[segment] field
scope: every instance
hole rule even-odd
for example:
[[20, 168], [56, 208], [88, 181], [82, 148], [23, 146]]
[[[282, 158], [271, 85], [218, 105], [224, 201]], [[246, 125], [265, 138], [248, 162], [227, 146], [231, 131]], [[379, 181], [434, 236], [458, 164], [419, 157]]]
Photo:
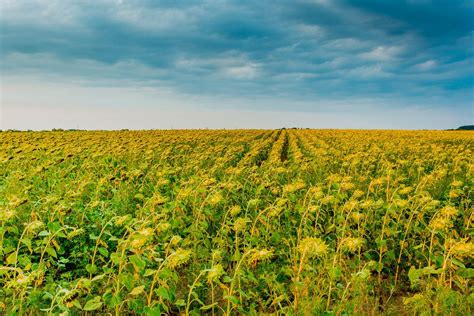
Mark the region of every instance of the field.
[[0, 132], [0, 311], [16, 314], [95, 314], [99, 313], [126, 314], [253, 314], [272, 313], [293, 315], [390, 314], [439, 314], [470, 315], [474, 310], [473, 269], [474, 246], [473, 235], [474, 133], [467, 131], [393, 131], [291, 130], [98, 131]]

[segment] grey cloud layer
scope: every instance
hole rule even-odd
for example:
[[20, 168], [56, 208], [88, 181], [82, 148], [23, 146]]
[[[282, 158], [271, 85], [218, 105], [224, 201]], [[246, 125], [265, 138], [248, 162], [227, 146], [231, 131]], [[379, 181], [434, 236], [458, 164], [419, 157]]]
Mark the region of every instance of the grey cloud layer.
[[399, 104], [422, 102], [428, 98], [442, 104], [454, 99], [459, 107], [472, 107], [473, 68], [472, 45], [473, 1], [356, 1], [178, 1], [16, 1], [2, 1], [1, 32], [1, 65], [3, 74], [44, 74], [106, 85], [115, 85], [119, 82], [143, 86], [166, 86], [188, 94], [250, 97], [270, 96], [292, 100], [313, 100], [317, 98], [380, 98], [400, 100]]

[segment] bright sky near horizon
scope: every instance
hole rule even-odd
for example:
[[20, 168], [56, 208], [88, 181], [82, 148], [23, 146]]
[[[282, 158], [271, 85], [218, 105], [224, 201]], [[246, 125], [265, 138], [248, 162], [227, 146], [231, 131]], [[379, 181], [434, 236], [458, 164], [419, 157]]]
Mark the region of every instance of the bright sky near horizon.
[[98, 129], [205, 128], [274, 128], [285, 127], [416, 129], [446, 129], [474, 123], [474, 45], [473, 38], [474, 0], [377, 0], [217, 1], [139, 1], [97, 0], [91, 1], [37, 0], [0, 0], [0, 129], [40, 129], [63, 128]]

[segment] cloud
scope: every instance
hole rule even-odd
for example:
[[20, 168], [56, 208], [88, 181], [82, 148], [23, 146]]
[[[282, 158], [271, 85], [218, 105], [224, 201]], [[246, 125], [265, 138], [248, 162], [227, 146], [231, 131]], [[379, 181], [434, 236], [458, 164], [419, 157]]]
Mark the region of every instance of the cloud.
[[[158, 1], [146, 0], [120, 1], [106, 0], [67, 2], [56, 0], [4, 0], [2, 4], [2, 17], [0, 21], [0, 70], [3, 83], [20, 77], [92, 87], [97, 86], [114, 88], [133, 87], [172, 91], [177, 100], [201, 100], [212, 97], [206, 106], [243, 108], [249, 106], [268, 111], [273, 103], [280, 110], [321, 111], [321, 107], [310, 106], [322, 100], [326, 106], [335, 107], [329, 100], [340, 103], [352, 100], [375, 100], [401, 109], [407, 103], [428, 105], [422, 100], [436, 97], [436, 107], [463, 110], [472, 105], [473, 76], [472, 43], [474, 9], [463, 1], [382, 1], [354, 0], [316, 1], [305, 0], [289, 1]], [[4, 96], [13, 93], [2, 87]], [[236, 103], [231, 101], [237, 98], [244, 101]], [[451, 105], [453, 97], [459, 102]]]
[[258, 73], [258, 64], [248, 63], [247, 64], [239, 66], [229, 67], [224, 69], [224, 73], [232, 77], [240, 79], [250, 79], [256, 77]]
[[348, 74], [355, 78], [367, 79], [368, 78], [378, 78], [391, 77], [391, 74], [390, 74], [383, 70], [382, 66], [380, 65], [372, 65], [368, 66], [363, 66], [351, 69]]
[[258, 77], [260, 65], [257, 63], [250, 60], [249, 58], [242, 54], [237, 54], [234, 52], [230, 52], [225, 54], [211, 58], [186, 58], [178, 59], [175, 64], [176, 68], [184, 72], [193, 70], [208, 71], [218, 76], [220, 75], [231, 79], [250, 79]]
[[398, 46], [384, 47], [386, 46], [379, 46], [375, 48], [368, 52], [362, 53], [360, 56], [365, 59], [379, 61], [384, 61], [391, 60], [397, 57], [403, 50], [403, 48]]
[[436, 67], [437, 63], [436, 61], [430, 59], [424, 62], [420, 63], [416, 65], [415, 64], [415, 68], [419, 69], [423, 71], [425, 71], [433, 68]]

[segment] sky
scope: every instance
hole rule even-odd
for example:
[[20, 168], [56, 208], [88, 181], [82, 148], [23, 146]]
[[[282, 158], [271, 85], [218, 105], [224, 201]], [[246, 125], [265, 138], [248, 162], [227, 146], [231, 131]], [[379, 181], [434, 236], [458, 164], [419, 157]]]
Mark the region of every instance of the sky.
[[40, 129], [63, 128], [97, 129], [260, 128], [299, 127], [322, 128], [405, 129], [446, 129], [474, 123], [474, 43], [473, 38], [474, 0], [377, 0], [209, 1], [95, 0], [91, 1], [41, 0], [0, 0], [0, 129]]

